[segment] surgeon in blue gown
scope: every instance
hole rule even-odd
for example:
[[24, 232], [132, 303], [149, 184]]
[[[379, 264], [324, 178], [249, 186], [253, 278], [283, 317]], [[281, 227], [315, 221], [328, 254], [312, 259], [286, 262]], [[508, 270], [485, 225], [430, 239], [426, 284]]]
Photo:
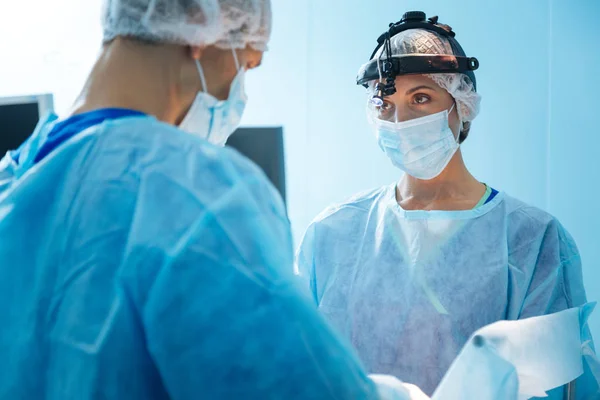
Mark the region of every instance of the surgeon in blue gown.
[[113, 399], [378, 399], [377, 391], [348, 346], [335, 335], [294, 281], [290, 229], [281, 199], [256, 166], [223, 144], [238, 124], [245, 105], [244, 74], [259, 65], [269, 37], [271, 21], [269, 0], [106, 0], [103, 13], [104, 47], [71, 113], [64, 119], [48, 115], [19, 149], [8, 153], [0, 163], [0, 399]]
[[[406, 29], [393, 31], [375, 52], [371, 61], [360, 69], [358, 82], [367, 85], [367, 113], [380, 148], [404, 174], [398, 182], [358, 194], [323, 211], [309, 227], [298, 252], [296, 272], [305, 279], [320, 310], [354, 345], [369, 372], [395, 375], [416, 385], [431, 396], [451, 364], [471, 335], [480, 328], [500, 320], [514, 320], [549, 314], [584, 305], [587, 301], [583, 285], [581, 257], [573, 239], [556, 218], [541, 210], [520, 201], [477, 180], [466, 167], [460, 150], [479, 111], [480, 99], [472, 71], [418, 73], [406, 70], [422, 60], [431, 60], [421, 71], [432, 71], [431, 65], [465, 56], [449, 26], [437, 23], [436, 16], [427, 23], [423, 12], [405, 14]], [[598, 379], [592, 372], [597, 366], [589, 328], [584, 325], [582, 337], [585, 373], [575, 384], [578, 399], [599, 398]], [[389, 80], [384, 68], [389, 59], [390, 65], [405, 65], [391, 80], [396, 91], [385, 93]], [[551, 398], [562, 398], [565, 388], [558, 388]], [[415, 20], [422, 19], [423, 28], [414, 28]], [[375, 74], [366, 80], [370, 70]]]

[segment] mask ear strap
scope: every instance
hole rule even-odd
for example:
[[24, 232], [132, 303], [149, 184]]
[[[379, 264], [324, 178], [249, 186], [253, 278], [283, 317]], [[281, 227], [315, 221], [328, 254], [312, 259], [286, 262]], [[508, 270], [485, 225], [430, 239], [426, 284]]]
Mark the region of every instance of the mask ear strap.
[[[463, 123], [461, 119], [457, 107], [457, 114], [459, 122], [459, 131], [456, 139], [457, 144], [460, 140], [460, 138], [463, 126]], [[457, 105], [456, 100], [448, 112], [448, 117], [450, 114], [454, 109]]]
[[207, 88], [206, 81], [202, 66], [201, 65], [199, 61], [200, 60], [195, 59], [196, 66], [199, 74], [202, 86], [202, 91], [206, 93], [207, 93]]
[[240, 69], [240, 65], [238, 59], [237, 54], [234, 48], [232, 48], [233, 57], [234, 59], [237, 71], [241, 70]]

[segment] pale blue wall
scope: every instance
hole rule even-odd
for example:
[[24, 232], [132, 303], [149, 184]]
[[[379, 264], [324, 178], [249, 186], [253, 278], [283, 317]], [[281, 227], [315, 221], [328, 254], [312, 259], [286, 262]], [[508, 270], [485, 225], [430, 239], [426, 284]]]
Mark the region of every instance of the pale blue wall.
[[[588, 298], [595, 300], [600, 298], [600, 215], [597, 204], [600, 197], [600, 30], [597, 19], [600, 14], [600, 2], [593, 0], [580, 0], [567, 3], [561, 0], [551, 0], [550, 8], [552, 27], [550, 41], [550, 81], [548, 147], [548, 181], [547, 202], [549, 211], [556, 215], [570, 231], [575, 238], [582, 254]], [[597, 308], [591, 322], [597, 344], [600, 340], [600, 308]]]

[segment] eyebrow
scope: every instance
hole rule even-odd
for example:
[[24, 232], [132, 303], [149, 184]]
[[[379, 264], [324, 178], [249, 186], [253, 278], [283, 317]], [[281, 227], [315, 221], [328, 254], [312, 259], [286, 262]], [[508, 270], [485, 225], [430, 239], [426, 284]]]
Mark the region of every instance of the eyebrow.
[[432, 87], [425, 85], [421, 85], [410, 89], [406, 91], [406, 95], [409, 95], [421, 89], [425, 89], [434, 90]]

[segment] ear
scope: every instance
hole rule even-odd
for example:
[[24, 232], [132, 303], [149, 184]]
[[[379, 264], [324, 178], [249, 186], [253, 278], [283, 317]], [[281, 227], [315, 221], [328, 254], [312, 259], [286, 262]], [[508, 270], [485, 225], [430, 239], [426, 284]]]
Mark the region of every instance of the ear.
[[195, 46], [189, 46], [189, 53], [191, 57], [195, 60], [199, 60], [202, 55], [204, 49], [203, 47]]

